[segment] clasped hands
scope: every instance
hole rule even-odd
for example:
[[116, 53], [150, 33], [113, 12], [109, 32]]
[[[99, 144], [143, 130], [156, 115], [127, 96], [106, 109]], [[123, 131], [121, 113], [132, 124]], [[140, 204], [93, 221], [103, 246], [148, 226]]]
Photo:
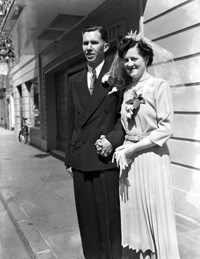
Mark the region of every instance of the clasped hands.
[[[118, 147], [115, 151], [112, 158], [112, 162], [114, 162], [116, 159], [117, 166], [121, 168], [121, 169], [125, 169], [125, 167], [128, 167], [128, 164], [130, 160], [130, 156], [132, 155], [134, 151], [133, 144], [127, 143]], [[105, 157], [109, 156], [112, 152], [113, 151], [113, 147], [111, 143], [106, 139], [105, 135], [101, 135], [99, 139], [95, 142], [96, 150], [97, 150], [97, 154], [99, 154], [104, 157]]]
[[97, 154], [101, 155], [101, 156], [105, 157], [109, 156], [112, 152], [113, 151], [113, 147], [111, 143], [106, 139], [105, 135], [101, 135], [99, 139], [95, 142], [96, 150], [97, 150]]

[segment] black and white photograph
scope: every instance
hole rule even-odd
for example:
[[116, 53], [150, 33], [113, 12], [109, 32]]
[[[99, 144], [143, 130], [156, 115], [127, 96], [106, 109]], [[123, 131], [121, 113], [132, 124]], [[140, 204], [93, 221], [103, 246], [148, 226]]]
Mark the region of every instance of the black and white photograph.
[[200, 259], [200, 4], [199, 0], [0, 0], [0, 259]]

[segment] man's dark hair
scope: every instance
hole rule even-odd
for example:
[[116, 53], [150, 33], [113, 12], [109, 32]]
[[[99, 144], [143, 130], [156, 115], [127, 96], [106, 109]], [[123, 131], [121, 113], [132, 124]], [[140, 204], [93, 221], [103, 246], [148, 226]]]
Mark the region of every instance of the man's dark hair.
[[99, 32], [101, 35], [102, 40], [105, 40], [103, 41], [108, 42], [108, 38], [106, 29], [104, 27], [100, 26], [92, 25], [90, 25], [86, 27], [82, 30], [82, 37], [84, 33], [87, 32], [95, 31], [99, 31]]

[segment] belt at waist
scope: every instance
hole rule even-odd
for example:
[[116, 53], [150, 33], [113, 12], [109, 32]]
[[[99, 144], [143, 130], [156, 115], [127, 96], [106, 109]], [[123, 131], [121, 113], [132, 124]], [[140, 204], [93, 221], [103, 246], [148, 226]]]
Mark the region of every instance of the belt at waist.
[[125, 135], [125, 142], [126, 140], [130, 141], [137, 142], [147, 137], [150, 133], [144, 133], [146, 134], [134, 135]]

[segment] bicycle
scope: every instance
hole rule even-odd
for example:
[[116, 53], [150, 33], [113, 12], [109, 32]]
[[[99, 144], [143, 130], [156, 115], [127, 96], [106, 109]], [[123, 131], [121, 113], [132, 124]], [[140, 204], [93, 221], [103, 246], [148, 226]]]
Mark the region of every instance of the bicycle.
[[26, 124], [26, 120], [29, 118], [22, 118], [22, 126], [19, 132], [18, 138], [19, 142], [24, 142], [25, 145], [28, 141], [28, 126]]

